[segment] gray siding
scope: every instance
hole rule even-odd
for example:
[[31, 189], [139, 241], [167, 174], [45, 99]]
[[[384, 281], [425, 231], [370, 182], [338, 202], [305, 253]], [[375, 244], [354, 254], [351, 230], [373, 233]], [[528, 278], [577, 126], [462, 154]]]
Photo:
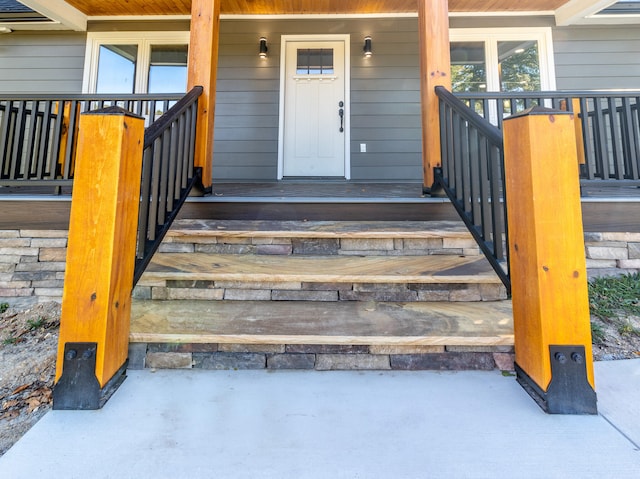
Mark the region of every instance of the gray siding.
[[7, 93], [79, 93], [82, 87], [86, 35], [82, 33], [56, 32], [15, 32], [8, 35], [0, 35], [0, 92]]
[[[214, 155], [214, 178], [218, 180], [275, 180], [277, 176], [278, 124], [281, 36], [289, 34], [351, 34], [351, 180], [421, 181], [421, 132], [419, 82], [417, 19], [322, 20], [226, 20], [221, 23], [221, 43], [219, 52]], [[269, 55], [266, 61], [259, 60], [257, 53], [259, 36], [268, 37]], [[363, 39], [367, 34], [373, 37], [374, 56], [366, 61], [362, 54]], [[360, 153], [360, 143], [367, 143], [367, 153]]]
[[573, 27], [557, 28], [553, 30], [557, 89], [562, 90], [617, 89], [629, 89], [640, 90], [640, 29], [637, 25], [629, 26], [619, 26], [585, 27]]

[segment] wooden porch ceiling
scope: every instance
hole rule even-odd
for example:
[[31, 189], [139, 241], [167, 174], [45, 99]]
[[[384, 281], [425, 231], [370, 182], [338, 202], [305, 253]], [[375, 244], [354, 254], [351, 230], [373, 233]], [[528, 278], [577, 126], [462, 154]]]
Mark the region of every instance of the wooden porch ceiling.
[[[383, 13], [417, 13], [417, 0], [221, 0], [221, 14], [350, 14]], [[101, 0], [66, 0], [66, 2], [88, 16], [157, 15], [190, 15], [191, 7], [191, 0], [112, 0], [108, 2]], [[449, 0], [449, 12], [483, 12], [554, 11], [570, 0]]]

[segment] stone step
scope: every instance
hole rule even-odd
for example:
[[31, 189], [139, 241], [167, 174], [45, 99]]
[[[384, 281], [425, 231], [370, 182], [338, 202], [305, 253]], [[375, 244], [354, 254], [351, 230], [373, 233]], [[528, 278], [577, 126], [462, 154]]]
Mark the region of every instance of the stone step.
[[203, 220], [178, 220], [168, 233], [160, 249], [160, 253], [204, 253], [227, 254], [296, 255], [360, 255], [364, 254], [387, 255], [421, 255], [430, 254], [479, 255], [479, 248], [461, 221], [412, 221], [378, 222], [366, 221], [360, 222], [338, 221], [225, 221]]
[[416, 302], [412, 303], [378, 302], [350, 302], [328, 303], [307, 302], [169, 301], [133, 301], [130, 337], [130, 367], [236, 369], [399, 369], [513, 369], [513, 325], [510, 301], [475, 303]]
[[134, 291], [134, 297], [142, 299], [272, 300], [337, 301], [493, 301], [506, 298], [505, 288], [484, 257], [478, 256], [429, 255], [417, 256], [314, 256], [230, 255], [195, 253], [163, 253], [155, 256]]

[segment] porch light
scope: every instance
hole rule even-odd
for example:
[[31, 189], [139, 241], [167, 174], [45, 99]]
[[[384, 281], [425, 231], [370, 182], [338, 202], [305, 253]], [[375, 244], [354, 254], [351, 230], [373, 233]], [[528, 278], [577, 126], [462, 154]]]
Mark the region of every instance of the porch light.
[[364, 45], [363, 49], [365, 58], [366, 57], [371, 57], [372, 55], [372, 40], [370, 36], [366, 36], [364, 40]]
[[259, 48], [259, 57], [263, 59], [265, 59], [267, 56], [268, 49], [267, 45], [267, 41], [265, 37], [261, 37], [260, 39]]

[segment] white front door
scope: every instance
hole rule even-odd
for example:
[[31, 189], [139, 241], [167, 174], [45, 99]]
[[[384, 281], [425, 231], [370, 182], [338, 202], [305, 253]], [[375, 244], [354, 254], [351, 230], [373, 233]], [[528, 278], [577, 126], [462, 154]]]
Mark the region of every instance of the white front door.
[[347, 81], [346, 77], [345, 52], [346, 41], [342, 39], [315, 39], [307, 41], [289, 41], [284, 36], [284, 104], [281, 110], [284, 116], [281, 126], [282, 130], [281, 159], [281, 177], [348, 177], [346, 148], [348, 135], [348, 106], [346, 94]]

